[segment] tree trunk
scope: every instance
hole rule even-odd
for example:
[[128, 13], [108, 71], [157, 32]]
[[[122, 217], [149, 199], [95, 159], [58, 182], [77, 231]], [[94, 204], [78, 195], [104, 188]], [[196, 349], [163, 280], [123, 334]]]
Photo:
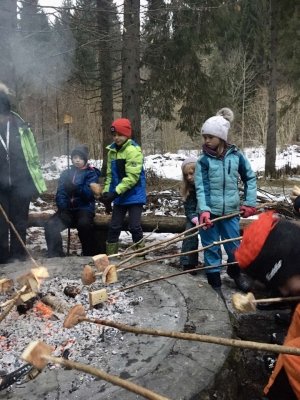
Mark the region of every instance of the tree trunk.
[[100, 76], [101, 98], [101, 120], [103, 144], [103, 153], [102, 157], [103, 161], [102, 168], [102, 176], [106, 176], [107, 156], [107, 152], [106, 148], [111, 142], [111, 133], [110, 128], [113, 118], [113, 105], [112, 82], [112, 72], [111, 55], [109, 38], [110, 20], [111, 22], [110, 13], [111, 9], [107, 0], [97, 0], [97, 20], [99, 36], [99, 64]]
[[269, 98], [268, 119], [267, 141], [266, 146], [265, 169], [265, 176], [275, 177], [276, 173], [276, 150], [277, 116], [276, 108], [277, 100], [277, 44], [278, 39], [277, 24], [278, 7], [277, 0], [270, 0], [270, 7], [269, 11], [270, 19], [270, 44], [269, 67], [268, 97]]
[[17, 0], [2, 0], [0, 7], [0, 16], [1, 34], [0, 49], [1, 53], [0, 64], [0, 81], [7, 85], [12, 90], [16, 91], [15, 68], [13, 62], [11, 49], [16, 39], [17, 15]]
[[122, 60], [122, 116], [131, 119], [133, 130], [133, 138], [141, 145], [141, 123], [140, 100], [140, 21], [140, 17], [139, 13], [140, 9], [140, 0], [125, 0], [124, 5], [124, 26], [123, 37]]

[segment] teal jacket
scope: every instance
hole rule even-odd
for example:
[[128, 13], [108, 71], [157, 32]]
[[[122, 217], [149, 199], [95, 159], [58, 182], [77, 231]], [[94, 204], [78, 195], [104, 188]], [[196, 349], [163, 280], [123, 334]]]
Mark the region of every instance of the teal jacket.
[[103, 192], [116, 192], [119, 196], [114, 200], [114, 204], [120, 205], [141, 204], [146, 204], [146, 183], [145, 174], [143, 166], [143, 155], [140, 147], [136, 142], [131, 139], [128, 139], [121, 148], [117, 148], [116, 144], [113, 143], [107, 147], [108, 151], [107, 174]]
[[240, 150], [235, 145], [228, 145], [230, 146], [223, 158], [218, 158], [204, 152], [199, 158], [196, 164], [195, 175], [195, 183], [197, 198], [198, 212], [208, 211], [217, 217], [239, 211], [240, 205], [240, 198], [238, 186], [240, 178], [244, 185], [244, 198], [243, 205], [254, 207], [256, 206], [256, 198], [257, 194], [256, 177], [249, 162]]

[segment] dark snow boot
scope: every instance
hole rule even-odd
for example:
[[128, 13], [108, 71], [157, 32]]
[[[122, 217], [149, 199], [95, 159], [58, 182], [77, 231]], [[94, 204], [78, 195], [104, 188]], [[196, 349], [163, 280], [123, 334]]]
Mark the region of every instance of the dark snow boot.
[[235, 283], [237, 288], [243, 292], [248, 293], [251, 289], [251, 283], [248, 277], [245, 275], [241, 273], [240, 274], [232, 278], [233, 279]]

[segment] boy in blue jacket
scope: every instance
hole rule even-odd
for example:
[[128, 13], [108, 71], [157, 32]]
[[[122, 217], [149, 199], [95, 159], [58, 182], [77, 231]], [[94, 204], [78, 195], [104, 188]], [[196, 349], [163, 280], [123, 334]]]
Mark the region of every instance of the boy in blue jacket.
[[79, 237], [82, 247], [82, 256], [92, 256], [96, 253], [94, 237], [93, 219], [95, 214], [95, 201], [93, 193], [90, 187], [90, 183], [97, 183], [101, 172], [88, 164], [88, 148], [84, 145], [79, 145], [71, 152], [72, 164], [70, 169], [63, 171], [59, 179], [56, 197], [57, 211], [49, 220], [45, 226], [45, 235], [48, 251], [48, 258], [64, 256], [61, 234], [62, 231], [68, 228], [77, 228]]

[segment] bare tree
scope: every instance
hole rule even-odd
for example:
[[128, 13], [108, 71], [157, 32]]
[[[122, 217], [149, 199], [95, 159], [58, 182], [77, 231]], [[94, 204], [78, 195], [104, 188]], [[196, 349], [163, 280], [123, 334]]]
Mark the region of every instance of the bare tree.
[[139, 144], [141, 141], [141, 130], [140, 79], [140, 0], [125, 0], [124, 5], [124, 26], [123, 37], [122, 60], [122, 115], [130, 119], [131, 120], [134, 132], [134, 136]]

